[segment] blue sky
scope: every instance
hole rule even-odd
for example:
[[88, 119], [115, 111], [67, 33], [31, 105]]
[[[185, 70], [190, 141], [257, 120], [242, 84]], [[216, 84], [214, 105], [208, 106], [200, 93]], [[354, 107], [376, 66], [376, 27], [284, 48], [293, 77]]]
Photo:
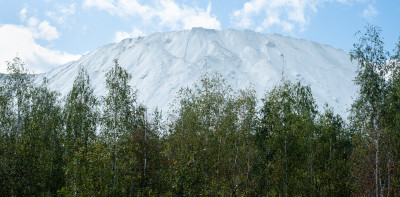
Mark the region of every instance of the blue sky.
[[36, 73], [46, 72], [57, 66], [77, 59], [82, 55], [106, 44], [116, 42], [128, 37], [144, 36], [156, 32], [177, 31], [199, 26], [214, 29], [250, 29], [263, 33], [277, 33], [296, 38], [301, 38], [311, 40], [330, 45], [348, 52], [352, 49], [352, 44], [358, 40], [354, 35], [356, 31], [363, 30], [367, 23], [380, 26], [386, 45], [386, 49], [392, 51], [400, 35], [400, 0], [394, 0], [227, 0], [79, 0], [0, 0], [0, 72], [6, 72], [6, 61], [10, 61], [17, 55], [23, 59], [31, 72]]

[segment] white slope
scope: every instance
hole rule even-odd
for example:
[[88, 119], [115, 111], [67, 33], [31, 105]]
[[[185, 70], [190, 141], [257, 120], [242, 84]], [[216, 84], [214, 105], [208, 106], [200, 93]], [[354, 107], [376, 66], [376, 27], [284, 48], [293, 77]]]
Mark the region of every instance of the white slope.
[[200, 28], [185, 31], [161, 33], [157, 33], [144, 37], [123, 40], [119, 43], [106, 45], [84, 56], [79, 60], [65, 64], [41, 76], [46, 76], [49, 80], [50, 89], [59, 91], [64, 96], [71, 90], [74, 79], [77, 74], [79, 66], [86, 68], [97, 95], [105, 95], [105, 73], [113, 64], [113, 59], [118, 59], [121, 66], [133, 75], [131, 85], [139, 91], [139, 100], [152, 110], [157, 107], [165, 113], [169, 108], [169, 104], [173, 101], [181, 87], [190, 87], [206, 72], [217, 72], [221, 73], [234, 90], [243, 89], [253, 84], [259, 99], [263, 98], [266, 91], [279, 83], [283, 68], [287, 78], [293, 82], [300, 81], [306, 85], [310, 85], [317, 103], [320, 107], [327, 103], [338, 113], [344, 116], [349, 115], [346, 111], [352, 103], [352, 96], [355, 90], [352, 80], [354, 79], [356, 66], [349, 60], [349, 56], [343, 51], [311, 41], [286, 37], [279, 35], [266, 35], [247, 30], [243, 31], [231, 30], [218, 31]]

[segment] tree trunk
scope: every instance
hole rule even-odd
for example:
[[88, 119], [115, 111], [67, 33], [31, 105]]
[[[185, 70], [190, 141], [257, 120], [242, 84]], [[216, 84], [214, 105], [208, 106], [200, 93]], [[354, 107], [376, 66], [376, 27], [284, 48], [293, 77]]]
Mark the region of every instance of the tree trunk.
[[[309, 141], [310, 149], [310, 154], [309, 158], [310, 158], [309, 162], [310, 168], [310, 189], [312, 189], [313, 184], [314, 186], [313, 181], [313, 173], [312, 158], [312, 146], [311, 137]], [[313, 191], [310, 191], [311, 196], [313, 196], [313, 193], [316, 191], [311, 190]]]
[[248, 188], [249, 172], [250, 166], [249, 153], [250, 151], [248, 139], [246, 141], [248, 151], [247, 152], [247, 170], [246, 185], [246, 197], [248, 196]]
[[[144, 136], [144, 172], [143, 187], [147, 187], [146, 186], [146, 177], [147, 161], [147, 111], [145, 117], [146, 115], [144, 122], [145, 120]], [[145, 188], [141, 188], [143, 189]]]
[[285, 146], [284, 144], [285, 160], [285, 185], [284, 183], [285, 191], [285, 196], [287, 197], [288, 195], [288, 182], [287, 184], [288, 180], [288, 167], [287, 152], [287, 141], [286, 137], [287, 138], [285, 134], [285, 141], [284, 139]]
[[389, 151], [388, 162], [388, 166], [387, 173], [388, 179], [388, 183], [387, 196], [391, 195], [390, 194], [390, 181], [391, 177], [390, 175], [390, 171], [391, 165], [390, 167], [391, 163], [390, 157], [390, 153]]
[[331, 154], [332, 150], [331, 139], [329, 141], [329, 158], [328, 173], [328, 196], [331, 196], [331, 167], [332, 163]]
[[[116, 110], [116, 104], [114, 101], [114, 107], [113, 112], [114, 112], [113, 129], [114, 147], [113, 154], [114, 158], [113, 169], [113, 196], [115, 196], [115, 190], [117, 169], [117, 156], [116, 152], [118, 147], [117, 146], [117, 139], [116, 132], [117, 134], [116, 123], [116, 117], [117, 119]], [[116, 98], [115, 91], [113, 97]]]

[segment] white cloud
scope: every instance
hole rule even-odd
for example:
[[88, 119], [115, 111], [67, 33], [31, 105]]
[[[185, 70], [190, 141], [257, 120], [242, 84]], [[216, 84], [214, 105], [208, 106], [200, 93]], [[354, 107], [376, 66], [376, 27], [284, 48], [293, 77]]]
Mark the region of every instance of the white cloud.
[[72, 15], [75, 14], [76, 8], [76, 3], [73, 3], [68, 6], [59, 6], [59, 12], [62, 14], [68, 15]]
[[34, 38], [37, 39], [41, 39], [49, 41], [51, 41], [59, 38], [60, 35], [56, 28], [57, 27], [51, 26], [49, 22], [45, 20], [41, 22], [36, 18], [34, 17], [30, 17], [28, 20], [28, 25], [29, 29], [33, 35]]
[[148, 25], [155, 22], [162, 27], [167, 27], [173, 30], [188, 29], [195, 27], [201, 27], [215, 29], [220, 29], [221, 25], [216, 16], [211, 14], [211, 4], [209, 4], [206, 10], [196, 7], [191, 7], [183, 4], [181, 5], [177, 4], [174, 0], [166, 0], [152, 1], [155, 5], [146, 5], [142, 4], [137, 0], [84, 0], [84, 7], [89, 8], [94, 7], [100, 10], [104, 10], [113, 15], [116, 15], [122, 18], [136, 17], [140, 17], [144, 23]]
[[56, 27], [51, 25], [47, 20], [41, 21], [35, 17], [31, 17], [26, 21], [27, 15], [26, 17], [27, 10], [28, 9], [24, 8], [20, 11], [20, 17], [22, 22], [26, 22], [27, 25], [33, 36], [33, 38], [37, 39], [41, 39], [45, 40], [50, 41], [60, 38], [60, 34], [56, 28]]
[[27, 10], [28, 9], [25, 8], [21, 9], [20, 14], [20, 19], [21, 21], [25, 21], [26, 20], [26, 16]]
[[231, 19], [233, 24], [242, 28], [252, 28], [263, 31], [275, 26], [278, 27], [287, 32], [291, 32], [295, 29], [303, 32], [309, 23], [311, 15], [317, 12], [317, 6], [323, 2], [334, 1], [342, 3], [347, 3], [347, 0], [250, 0], [243, 5], [243, 8], [234, 11]]
[[52, 11], [47, 12], [46, 15], [58, 23], [63, 25], [67, 23], [67, 21], [68, 17], [75, 14], [76, 10], [76, 3], [72, 3], [72, 4], [65, 6], [58, 5], [56, 10], [57, 10], [56, 12]]
[[185, 14], [182, 16], [183, 26], [184, 29], [189, 29], [195, 27], [202, 27], [214, 29], [220, 29], [220, 22], [215, 18], [217, 17], [210, 17], [211, 9], [211, 3], [209, 3], [206, 11], [200, 10], [196, 8], [195, 10], [193, 9], [187, 9], [185, 10]]
[[364, 8], [363, 15], [362, 13], [363, 18], [368, 19], [370, 19], [374, 17], [378, 14], [377, 10], [375, 9], [373, 5], [370, 4], [365, 10]]
[[36, 27], [38, 25], [39, 21], [38, 19], [34, 17], [30, 17], [28, 20], [28, 26], [32, 28]]
[[147, 35], [144, 32], [136, 28], [133, 28], [133, 31], [129, 33], [130, 32], [119, 31], [115, 33], [115, 37], [114, 37], [113, 41], [117, 43], [124, 39], [129, 38], [135, 38], [137, 37]]
[[[29, 70], [35, 73], [41, 73], [46, 72], [53, 68], [60, 65], [80, 58], [80, 55], [74, 55], [59, 51], [55, 50], [48, 49], [37, 44], [35, 40], [35, 36], [31, 29], [26, 27], [14, 25], [7, 24], [0, 26], [0, 72], [5, 74], [6, 70], [6, 61], [10, 61], [17, 55], [22, 58], [23, 61], [25, 61]], [[35, 24], [40, 24], [38, 28], [43, 30], [43, 32], [52, 32], [45, 30], [49, 26], [45, 22]], [[35, 23], [34, 19], [31, 20]], [[55, 36], [53, 35], [47, 35], [50, 36]]]
[[111, 12], [115, 12], [116, 10], [116, 6], [114, 5], [114, 1], [106, 0], [85, 0], [83, 5], [85, 6], [83, 7], [95, 7], [101, 10], [105, 10]]
[[38, 25], [37, 30], [34, 35], [36, 37], [34, 38], [44, 39], [48, 41], [54, 40], [59, 38], [59, 33], [55, 27], [50, 25], [48, 21], [45, 20]]

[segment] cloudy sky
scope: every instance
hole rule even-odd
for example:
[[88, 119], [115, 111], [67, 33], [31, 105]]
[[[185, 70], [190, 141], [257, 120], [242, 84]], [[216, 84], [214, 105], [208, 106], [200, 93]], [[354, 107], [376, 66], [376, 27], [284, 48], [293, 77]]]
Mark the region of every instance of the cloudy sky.
[[0, 73], [6, 70], [6, 61], [10, 61], [16, 56], [22, 57], [30, 71], [34, 73], [46, 72], [57, 66], [77, 59], [82, 55], [106, 44], [116, 42], [129, 37], [145, 36], [155, 32], [177, 31], [197, 27], [217, 29], [250, 29], [264, 33], [277, 33], [297, 38], [303, 38], [334, 46], [349, 52], [357, 39], [353, 36], [357, 30], [363, 30], [364, 26], [369, 23], [381, 27], [387, 50], [392, 50], [400, 35], [400, 0], [395, 0], [0, 0]]

